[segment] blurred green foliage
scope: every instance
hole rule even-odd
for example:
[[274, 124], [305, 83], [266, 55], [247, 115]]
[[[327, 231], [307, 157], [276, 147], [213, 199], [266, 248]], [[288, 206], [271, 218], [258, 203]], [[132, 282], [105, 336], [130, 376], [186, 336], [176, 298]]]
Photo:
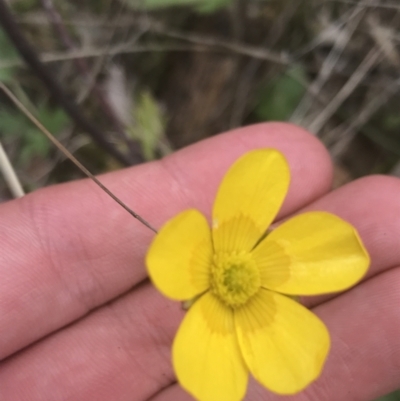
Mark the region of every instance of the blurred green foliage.
[[[6, 35], [3, 30], [0, 29], [0, 63], [3, 60], [9, 61], [12, 60], [17, 60], [18, 56], [16, 51]], [[1, 68], [1, 64], [0, 67], [0, 81], [5, 83], [9, 83], [13, 79], [15, 71], [15, 68], [11, 67], [5, 67]]]
[[279, 76], [274, 80], [268, 81], [266, 83], [259, 91], [254, 112], [257, 118], [262, 121], [266, 121], [287, 120], [296, 108], [299, 102], [307, 90], [302, 82], [307, 82], [307, 78], [305, 70], [303, 66], [299, 64], [288, 68], [284, 73]]
[[[20, 166], [28, 165], [35, 157], [47, 158], [53, 146], [50, 142], [27, 118], [23, 116], [17, 111], [12, 111], [6, 108], [0, 109], [0, 132], [3, 138], [18, 141], [20, 149], [16, 163]], [[64, 111], [58, 108], [54, 110], [43, 104], [40, 104], [35, 113], [45, 127], [57, 137], [66, 126], [69, 120]]]
[[128, 127], [128, 131], [131, 137], [140, 141], [143, 153], [146, 160], [153, 160], [156, 156], [155, 151], [159, 142], [164, 135], [166, 122], [165, 118], [156, 100], [149, 91], [145, 90], [139, 93], [133, 111], [133, 121], [132, 126]]
[[133, 8], [138, 9], [153, 10], [164, 9], [169, 7], [180, 6], [194, 6], [198, 12], [213, 12], [230, 4], [234, 1], [232, 0], [127, 0], [126, 4]]

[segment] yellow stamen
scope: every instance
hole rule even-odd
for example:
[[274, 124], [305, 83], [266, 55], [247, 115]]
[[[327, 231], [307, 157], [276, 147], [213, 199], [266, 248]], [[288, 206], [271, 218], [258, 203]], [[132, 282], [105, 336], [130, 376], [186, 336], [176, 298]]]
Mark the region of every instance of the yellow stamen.
[[260, 272], [250, 253], [244, 252], [226, 253], [216, 253], [213, 258], [213, 263], [211, 269], [211, 290], [222, 302], [231, 307], [237, 307], [244, 304], [259, 290], [261, 283]]

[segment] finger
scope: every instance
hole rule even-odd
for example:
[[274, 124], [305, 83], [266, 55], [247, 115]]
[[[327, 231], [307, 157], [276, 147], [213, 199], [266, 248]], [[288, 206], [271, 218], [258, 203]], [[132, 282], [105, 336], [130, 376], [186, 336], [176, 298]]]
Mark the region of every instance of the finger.
[[[153, 401], [189, 400], [181, 391], [170, 387], [174, 380], [170, 359], [170, 348], [174, 332], [182, 317], [182, 313], [177, 304], [164, 299], [148, 284], [144, 284], [136, 291], [95, 312], [83, 320], [55, 334], [4, 362], [0, 371], [0, 388], [4, 399], [37, 401], [42, 399], [48, 394], [61, 394], [51, 400], [72, 399], [78, 401], [98, 400], [133, 401], [146, 400], [159, 393]], [[319, 306], [314, 310], [328, 326], [332, 340], [331, 352], [321, 377], [305, 391], [289, 399], [295, 401], [323, 401], [349, 400], [368, 401], [397, 387], [400, 373], [400, 349], [397, 344], [400, 333], [400, 317], [397, 309], [400, 299], [400, 268], [395, 268], [373, 278], [345, 294]], [[253, 383], [246, 399], [254, 401], [270, 401], [287, 398], [274, 396], [266, 390]], [[24, 386], [19, 385], [18, 377], [24, 377]], [[160, 391], [167, 389], [165, 395]]]
[[[336, 214], [356, 227], [371, 257], [371, 264], [364, 280], [395, 266], [400, 265], [400, 249], [399, 245], [400, 231], [400, 209], [400, 180], [394, 177], [382, 176], [373, 176], [360, 179], [334, 191], [317, 200], [299, 212], [314, 210], [324, 210]], [[332, 298], [335, 294], [325, 296], [311, 297], [305, 297], [301, 300], [308, 306], [312, 306]]]
[[[331, 334], [332, 344], [330, 355], [320, 378], [302, 393], [295, 397], [290, 397], [290, 401], [327, 401], [346, 400], [369, 401], [388, 393], [398, 388], [400, 373], [400, 349], [397, 342], [400, 337], [400, 316], [398, 312], [400, 299], [400, 266], [389, 270], [368, 280], [352, 290], [315, 308], [314, 311], [325, 321]], [[276, 399], [272, 396], [266, 397], [266, 391], [257, 386], [253, 386], [246, 400], [259, 401], [271, 401]]]
[[195, 399], [182, 388], [178, 383], [174, 383], [159, 392], [149, 399], [148, 401], [194, 401]]
[[173, 335], [184, 313], [178, 303], [166, 300], [147, 282], [127, 295], [93, 312], [88, 316], [16, 354], [2, 362], [0, 372], [0, 399], [18, 401], [43, 401], [50, 393], [52, 401], [72, 400], [77, 401], [144, 401], [175, 380], [170, 361], [170, 351]]
[[[83, 386], [71, 390], [84, 394], [110, 376], [110, 386], [106, 398], [115, 393], [117, 399], [124, 396], [115, 389], [116, 385], [121, 392], [136, 393], [141, 397], [146, 397], [166, 386], [173, 378], [169, 363], [169, 346], [174, 328], [180, 317], [179, 311], [168, 302], [161, 299], [150, 291], [145, 298], [127, 300], [125, 307], [114, 305], [114, 312], [119, 319], [111, 319], [102, 314], [103, 324], [99, 324], [96, 314], [92, 316], [93, 320], [80, 327], [75, 327], [73, 335], [67, 331], [66, 335], [71, 336], [68, 340], [53, 338], [54, 344], [49, 348], [33, 348], [18, 365], [15, 361], [14, 370], [7, 366], [10, 380], [17, 372], [24, 372], [24, 365], [30, 371], [40, 371], [41, 360], [47, 355], [46, 366], [51, 371], [57, 371], [50, 363], [53, 354], [58, 355], [65, 370], [59, 373], [60, 377], [68, 377], [67, 372], [79, 371], [71, 355], [86, 355], [85, 360], [88, 364]], [[400, 371], [392, 366], [400, 366], [400, 356], [395, 342], [399, 332], [397, 310], [398, 299], [393, 299], [393, 294], [399, 294], [399, 285], [398, 268], [392, 276], [378, 276], [336, 299], [317, 308], [332, 333], [333, 345], [327, 367], [329, 374], [325, 373], [321, 379], [323, 384], [316, 384], [305, 393], [298, 396], [298, 400], [342, 399], [346, 400], [345, 396], [336, 398], [337, 384], [342, 381], [342, 377], [336, 378], [344, 370], [346, 376], [351, 372], [358, 372], [365, 364], [370, 369], [363, 372], [363, 379], [371, 385], [366, 387], [362, 380], [358, 382], [358, 387], [353, 387], [354, 377], [346, 387], [340, 386], [344, 394], [353, 391], [356, 395], [354, 399], [367, 400], [391, 390], [396, 385], [395, 380]], [[354, 183], [355, 192], [369, 205], [375, 198], [375, 194], [385, 189], [385, 197], [377, 201], [381, 210], [387, 210], [388, 214], [392, 214], [390, 199], [396, 196], [396, 182], [390, 180], [370, 178], [361, 187], [363, 180]], [[132, 334], [127, 333], [125, 338], [122, 334], [130, 330], [136, 331], [136, 326], [141, 328], [139, 334], [146, 338], [153, 338], [155, 332], [159, 332], [161, 327], [165, 337], [156, 336], [155, 343], [160, 344], [158, 348], [140, 341], [137, 337], [130, 339]], [[125, 360], [123, 365], [115, 355], [115, 332], [119, 333], [124, 338], [116, 341], [126, 345], [125, 352], [131, 354], [132, 362]], [[265, 400], [268, 394], [255, 384], [250, 390], [249, 400]], [[98, 366], [90, 367], [99, 351], [106, 361], [107, 371], [98, 373]], [[120, 378], [115, 386], [112, 372], [133, 371], [137, 381], [129, 377]], [[337, 192], [342, 194], [334, 204], [345, 204], [352, 191], [350, 186]], [[79, 394], [68, 392], [69, 383], [77, 379], [70, 378], [65, 387], [57, 387], [61, 391], [74, 399], [79, 399]], [[375, 215], [366, 226], [372, 228], [373, 233], [380, 224], [380, 215]], [[387, 224], [384, 237], [395, 237], [397, 225]], [[160, 309], [154, 315], [152, 311], [133, 307], [136, 303], [140, 305], [151, 304], [153, 308]], [[183, 393], [170, 387], [167, 394], [172, 394], [169, 399], [179, 400], [178, 395]], [[27, 388], [39, 378], [33, 374], [25, 372], [23, 376], [30, 377], [31, 381], [26, 383]], [[144, 325], [140, 318], [144, 315], [150, 323], [147, 331], [142, 332]], [[50, 382], [49, 387], [40, 389], [43, 393], [50, 392], [55, 383]], [[153, 377], [151, 386], [140, 387], [149, 377]], [[140, 361], [141, 376], [135, 372], [136, 361]], [[105, 327], [114, 327], [113, 331], [105, 336]], [[341, 216], [351, 221], [352, 213]], [[392, 264], [396, 259], [386, 259], [386, 264]], [[334, 383], [328, 392], [322, 389], [329, 388], [330, 380]], [[128, 321], [116, 323], [123, 317], [127, 317]], [[96, 328], [102, 333], [99, 341]], [[137, 316], [139, 320], [131, 321], [132, 316]], [[105, 353], [106, 348], [110, 348], [110, 354]], [[101, 401], [100, 394], [93, 395]], [[382, 350], [381, 341], [387, 347]], [[75, 344], [83, 344], [77, 350]], [[148, 364], [141, 362], [147, 357]], [[360, 341], [361, 337], [367, 337], [365, 341]], [[386, 337], [387, 333], [392, 333], [391, 337]], [[332, 211], [333, 206], [326, 205]], [[394, 251], [389, 248], [386, 252]], [[11, 392], [17, 391], [12, 387]], [[7, 382], [7, 378], [0, 378]]]
[[[388, 393], [398, 388], [400, 373], [400, 349], [397, 342], [400, 337], [400, 317], [398, 311], [398, 306], [400, 302], [400, 266], [369, 280], [351, 291], [314, 309], [317, 314], [325, 321], [331, 334], [332, 346], [328, 360], [320, 378], [304, 391], [295, 396], [286, 397], [276, 396], [260, 386], [252, 380], [245, 401], [276, 401], [280, 400], [301, 401], [349, 401], [353, 400], [362, 401], [369, 401]], [[192, 401], [195, 400], [177, 384], [172, 384], [152, 397], [150, 401]]]
[[[143, 258], [153, 234], [137, 222], [89, 181], [85, 180], [42, 190], [19, 200], [0, 206], [0, 242], [2, 249], [0, 268], [0, 326], [5, 328], [0, 339], [0, 359], [81, 316], [90, 310], [121, 294], [146, 277]], [[246, 150], [263, 147], [272, 147], [281, 150], [287, 157], [292, 170], [292, 183], [280, 216], [293, 212], [327, 191], [330, 185], [331, 167], [327, 153], [319, 142], [303, 130], [287, 124], [263, 124], [237, 130], [200, 143], [178, 152], [165, 160], [105, 175], [101, 180], [124, 201], [157, 227], [184, 208], [195, 207], [208, 214], [218, 185], [227, 168]]]
[[[400, 220], [393, 217], [400, 216], [400, 204], [398, 200], [400, 196], [400, 180], [393, 177], [381, 176], [373, 176], [358, 180], [324, 196], [298, 212], [300, 213], [312, 210], [322, 210], [329, 211], [352, 223], [358, 230], [371, 256], [371, 266], [364, 280], [400, 264], [400, 249], [398, 245], [400, 236]], [[155, 397], [153, 401], [170, 400], [189, 400], [193, 399], [176, 384]], [[328, 300], [335, 295], [320, 297], [310, 297], [302, 299], [309, 306], [314, 306]], [[262, 394], [266, 395], [257, 385], [256, 387]], [[341, 399], [333, 396], [332, 399]], [[395, 388], [391, 386], [388, 391]], [[321, 397], [325, 400], [329, 398]], [[343, 309], [347, 311], [347, 307]]]

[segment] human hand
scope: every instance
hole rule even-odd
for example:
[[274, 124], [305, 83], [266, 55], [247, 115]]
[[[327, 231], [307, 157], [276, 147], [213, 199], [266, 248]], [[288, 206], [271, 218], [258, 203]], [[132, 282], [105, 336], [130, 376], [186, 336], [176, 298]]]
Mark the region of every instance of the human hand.
[[[0, 359], [0, 400], [25, 401], [103, 401], [180, 401], [193, 399], [176, 385], [170, 359], [171, 342], [184, 313], [179, 303], [167, 300], [155, 290], [147, 280], [143, 261], [153, 233], [135, 221], [88, 180], [43, 189], [19, 200], [0, 205], [1, 278], [0, 283]], [[290, 398], [297, 401], [371, 400], [398, 387], [400, 383], [400, 350], [397, 344], [400, 337], [400, 247], [400, 181], [390, 177], [367, 177], [330, 192], [332, 169], [327, 153], [316, 139], [298, 128], [285, 124], [264, 124], [245, 128], [213, 138], [178, 152], [162, 161], [108, 174], [101, 178], [106, 186], [153, 225], [159, 227], [168, 219], [184, 209], [197, 208], [208, 216], [218, 186], [228, 167], [247, 150], [263, 147], [277, 148], [286, 156], [291, 168], [292, 182], [279, 219], [302, 210], [326, 210], [339, 216], [356, 226], [371, 256], [372, 264], [362, 283], [341, 295], [302, 299], [326, 324], [331, 334], [332, 348], [321, 377], [303, 392]], [[246, 400], [272, 401], [286, 398], [273, 395], [252, 381]]]

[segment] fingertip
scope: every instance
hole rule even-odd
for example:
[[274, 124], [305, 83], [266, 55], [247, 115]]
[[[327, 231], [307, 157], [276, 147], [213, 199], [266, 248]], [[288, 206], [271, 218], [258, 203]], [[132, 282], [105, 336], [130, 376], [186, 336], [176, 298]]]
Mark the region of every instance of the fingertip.
[[374, 188], [379, 188], [378, 195], [383, 196], [391, 196], [395, 192], [400, 191], [400, 179], [396, 177], [378, 174], [374, 174], [376, 175], [372, 175], [360, 178], [357, 182], [362, 183], [362, 185], [367, 185]]
[[290, 188], [279, 217], [295, 211], [299, 207], [306, 205], [327, 192], [331, 189], [333, 177], [333, 168], [330, 156], [327, 150], [319, 139], [302, 128], [290, 123], [278, 122], [267, 122], [238, 128], [211, 138], [181, 150], [165, 159], [165, 163], [181, 183], [190, 171], [196, 171], [196, 176], [197, 187], [203, 188], [205, 193], [215, 193], [220, 181], [231, 164], [245, 152], [264, 147], [277, 149], [284, 154], [289, 164], [292, 178]]

